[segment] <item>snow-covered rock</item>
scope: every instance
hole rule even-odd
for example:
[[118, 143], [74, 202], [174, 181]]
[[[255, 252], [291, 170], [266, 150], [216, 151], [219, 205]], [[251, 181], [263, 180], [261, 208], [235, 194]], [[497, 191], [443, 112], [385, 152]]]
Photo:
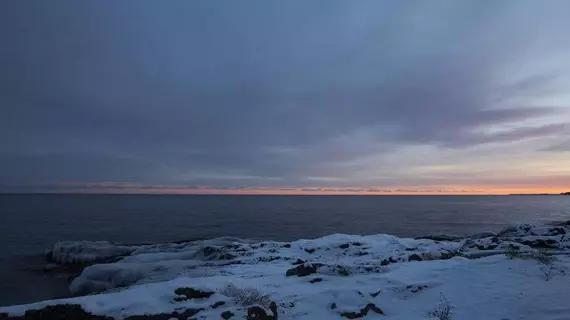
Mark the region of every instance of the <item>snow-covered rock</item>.
[[[226, 238], [160, 245], [122, 246], [102, 242], [58, 243], [60, 263], [99, 261], [116, 258], [120, 261], [90, 265], [72, 283], [71, 290], [76, 293], [107, 292], [102, 294], [2, 308], [1, 312], [17, 317], [41, 308], [46, 315], [56, 311], [125, 319], [137, 315], [160, 315], [157, 319], [181, 318], [214, 319], [245, 319], [250, 314], [265, 314], [266, 319], [271, 319], [277, 314], [279, 319], [331, 319], [354, 318], [379, 319], [425, 319], [428, 311], [441, 307], [443, 295], [453, 308], [454, 319], [570, 319], [570, 307], [566, 303], [570, 279], [566, 274], [570, 265], [565, 238], [568, 226], [537, 226], [524, 225], [506, 229], [497, 234], [487, 233], [446, 241], [421, 238], [414, 239], [383, 235], [362, 236], [337, 234], [315, 239], [304, 239], [288, 243], [271, 241], [257, 242]], [[512, 252], [537, 252], [532, 245], [536, 239], [557, 241], [551, 250], [555, 258], [549, 264], [530, 258], [513, 259]], [[64, 311], [62, 304], [75, 305]], [[257, 295], [255, 299], [245, 299], [247, 295]], [[504, 252], [511, 252], [511, 257], [504, 256]], [[228, 284], [237, 289], [227, 290]]]

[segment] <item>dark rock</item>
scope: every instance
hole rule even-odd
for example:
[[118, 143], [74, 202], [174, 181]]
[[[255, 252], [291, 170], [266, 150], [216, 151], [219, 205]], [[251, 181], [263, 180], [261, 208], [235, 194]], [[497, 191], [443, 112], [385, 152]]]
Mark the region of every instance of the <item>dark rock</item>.
[[362, 243], [358, 242], [353, 242], [352, 245], [355, 246], [362, 246]]
[[337, 307], [336, 303], [332, 303], [330, 307], [331, 310], [333, 310], [337, 308]]
[[430, 235], [419, 237], [413, 238], [416, 239], [425, 239], [437, 241], [454, 241], [462, 239], [462, 238], [463, 237], [440, 234], [441, 235]]
[[[268, 315], [266, 311], [266, 310], [259, 306], [252, 306], [247, 309], [247, 315], [246, 319], [249, 320], [277, 320], [277, 314], [272, 315]], [[275, 310], [276, 310], [276, 306], [273, 301], [272, 306], [275, 306]]]
[[310, 254], [314, 253], [316, 250], [315, 248], [311, 248], [309, 249], [305, 248], [304, 251]]
[[200, 299], [209, 298], [212, 294], [213, 296], [214, 292], [206, 292], [186, 287], [182, 287], [175, 290], [175, 294], [182, 296], [183, 297], [177, 297], [173, 299], [178, 302], [182, 301], [186, 301], [192, 299]]
[[360, 318], [365, 316], [371, 311], [384, 316], [384, 312], [382, 310], [372, 303], [369, 303], [363, 308], [358, 312], [344, 312], [340, 313], [341, 316], [349, 319], [353, 319]]
[[347, 243], [345, 244], [341, 244], [339, 247], [339, 248], [344, 249], [350, 248], [348, 247], [351, 246]]
[[187, 309], [182, 312], [165, 313], [161, 314], [149, 315], [142, 315], [130, 316], [123, 319], [125, 320], [168, 320], [173, 319], [184, 320], [188, 319], [203, 310], [202, 308], [198, 309]]
[[260, 246], [262, 248], [266, 246], [267, 244], [265, 243], [261, 243]]
[[441, 255], [440, 259], [443, 260], [451, 259], [457, 255], [457, 252], [449, 251], [443, 251], [442, 253], [441, 251]]
[[221, 317], [226, 320], [227, 320], [234, 316], [234, 315], [235, 314], [230, 311], [223, 311], [225, 312], [221, 313]]
[[41, 309], [26, 311], [23, 316], [15, 316], [11, 317], [6, 314], [0, 314], [0, 319], [5, 320], [112, 320], [113, 318], [105, 316], [94, 315], [83, 310], [80, 305], [66, 304], [61, 305], [47, 306]]
[[359, 251], [355, 253], [354, 252], [354, 256], [362, 256], [367, 255], [370, 253], [363, 251]]
[[225, 253], [221, 255], [217, 258], [220, 260], [232, 260], [236, 258], [236, 255], [234, 255], [230, 253]]
[[423, 259], [417, 254], [413, 254], [408, 257], [408, 261], [422, 261]]
[[413, 293], [416, 293], [423, 290], [423, 289], [427, 288], [427, 285], [407, 285], [409, 286], [405, 287]]
[[341, 265], [337, 265], [336, 268], [337, 273], [342, 276], [349, 276], [350, 274], [350, 270], [346, 267]]
[[271, 249], [267, 251], [270, 253], [275, 253], [278, 251], [274, 248]]
[[296, 265], [303, 264], [307, 261], [305, 261], [301, 259], [297, 259], [296, 261], [291, 264]]
[[557, 243], [555, 240], [551, 239], [542, 239], [538, 238], [540, 239], [529, 240], [525, 240], [521, 241], [522, 244], [527, 245], [534, 248], [558, 248]]
[[269, 262], [281, 259], [281, 257], [279, 256], [271, 256], [269, 257], [260, 257], [259, 256], [258, 261], [263, 262]]
[[374, 298], [375, 298], [383, 291], [380, 290], [374, 293], [369, 294]]
[[566, 232], [564, 228], [560, 227], [556, 228], [550, 228], [549, 230], [549, 234], [550, 236], [554, 236], [559, 235], [566, 234]]
[[215, 253], [218, 252], [218, 249], [213, 247], [208, 246], [203, 249], [203, 253], [206, 257], [210, 256]]
[[274, 319], [277, 320], [278, 318], [278, 316], [277, 305], [273, 300], [270, 304], [269, 308], [272, 312], [274, 316], [273, 320]]
[[381, 266], [385, 266], [390, 264], [389, 260], [387, 259], [385, 259], [381, 261]]
[[211, 308], [214, 309], [215, 309], [225, 304], [227, 302], [223, 301], [219, 301], [211, 305]]
[[324, 279], [320, 278], [316, 278], [312, 279], [309, 281], [311, 283], [315, 283], [320, 282]]
[[285, 244], [281, 247], [287, 248], [291, 248], [291, 244]]
[[296, 276], [300, 277], [307, 276], [311, 274], [317, 273], [318, 268], [319, 268], [324, 265], [323, 264], [317, 263], [313, 264], [304, 264], [298, 265], [298, 266], [288, 270], [287, 269], [286, 276]]
[[[47, 306], [41, 309], [35, 310], [28, 310], [23, 316], [9, 317], [5, 314], [0, 314], [0, 320], [113, 320], [114, 318], [106, 316], [95, 315], [87, 312], [79, 305], [63, 304], [61, 305]], [[182, 312], [178, 312], [150, 315], [139, 315], [126, 317], [124, 320], [166, 320], [173, 319], [185, 320], [195, 315], [204, 309], [187, 309]]]
[[405, 248], [405, 251], [413, 251], [417, 249], [418, 248]]

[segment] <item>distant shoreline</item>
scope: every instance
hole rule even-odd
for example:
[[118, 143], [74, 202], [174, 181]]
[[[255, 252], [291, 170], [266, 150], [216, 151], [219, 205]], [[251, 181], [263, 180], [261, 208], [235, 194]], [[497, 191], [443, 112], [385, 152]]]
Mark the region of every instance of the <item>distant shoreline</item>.
[[511, 196], [542, 196], [547, 195], [551, 196], [566, 195], [566, 196], [570, 195], [570, 192], [565, 192], [557, 194], [555, 193], [548, 193], [530, 194], [508, 194]]

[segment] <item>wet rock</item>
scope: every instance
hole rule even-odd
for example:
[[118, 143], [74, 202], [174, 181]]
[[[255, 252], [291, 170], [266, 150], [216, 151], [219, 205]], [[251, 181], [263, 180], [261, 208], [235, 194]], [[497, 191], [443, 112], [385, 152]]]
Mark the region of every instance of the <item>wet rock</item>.
[[362, 243], [358, 242], [353, 242], [352, 245], [355, 246], [362, 246]]
[[177, 297], [173, 299], [178, 302], [185, 301], [193, 299], [200, 299], [209, 298], [212, 294], [213, 296], [214, 292], [210, 292], [202, 291], [191, 288], [186, 287], [182, 287], [175, 290], [175, 294], [179, 295], [181, 297]]
[[307, 276], [311, 274], [317, 273], [318, 268], [322, 267], [324, 265], [319, 263], [314, 263], [316, 264], [302, 264], [290, 269], [286, 271], [286, 276], [296, 276], [300, 277]]
[[345, 244], [341, 244], [339, 247], [339, 248], [344, 249], [350, 248], [348, 247], [351, 246], [347, 243]]
[[341, 316], [350, 319], [354, 319], [361, 318], [365, 316], [371, 311], [384, 316], [384, 312], [374, 304], [373, 303], [369, 303], [363, 308], [358, 312], [344, 312], [340, 313]]
[[285, 244], [281, 247], [286, 248], [291, 248], [291, 244]]
[[227, 302], [223, 301], [219, 301], [211, 305], [211, 308], [214, 309], [215, 309], [225, 304]]
[[221, 313], [221, 318], [225, 319], [226, 320], [227, 320], [233, 317], [234, 315], [235, 314], [230, 311], [223, 311], [225, 312]]
[[316, 278], [312, 279], [309, 281], [311, 283], [315, 283], [320, 282], [324, 279], [320, 278]]
[[315, 248], [311, 248], [309, 249], [305, 248], [304, 251], [310, 254], [314, 253], [316, 250]]
[[305, 261], [301, 259], [297, 259], [296, 261], [291, 264], [296, 265], [303, 264], [307, 261]]
[[330, 309], [333, 310], [337, 308], [337, 307], [336, 303], [332, 303], [330, 306]]

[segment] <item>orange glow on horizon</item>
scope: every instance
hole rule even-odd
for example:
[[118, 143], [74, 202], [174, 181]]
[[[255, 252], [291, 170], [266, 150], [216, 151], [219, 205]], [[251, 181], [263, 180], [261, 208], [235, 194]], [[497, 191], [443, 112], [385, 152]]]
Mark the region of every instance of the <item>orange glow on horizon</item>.
[[[413, 188], [401, 188], [390, 192], [386, 191], [375, 192], [367, 191], [347, 191], [341, 190], [337, 191], [313, 190], [308, 191], [299, 189], [285, 190], [277, 189], [216, 189], [202, 188], [198, 189], [170, 188], [116, 188], [118, 189], [108, 188], [103, 189], [97, 188], [65, 189], [58, 190], [57, 193], [74, 193], [97, 194], [156, 194], [189, 195], [496, 195], [519, 194], [557, 194], [570, 191], [570, 186], [565, 189], [560, 187], [540, 188], [487, 188], [479, 186], [480, 187], [428, 188], [417, 188], [418, 191], [414, 191]], [[304, 189], [316, 189], [317, 187]], [[467, 190], [465, 191], [454, 191], [456, 190]], [[333, 189], [331, 188], [321, 188], [324, 189]]]

